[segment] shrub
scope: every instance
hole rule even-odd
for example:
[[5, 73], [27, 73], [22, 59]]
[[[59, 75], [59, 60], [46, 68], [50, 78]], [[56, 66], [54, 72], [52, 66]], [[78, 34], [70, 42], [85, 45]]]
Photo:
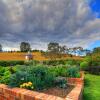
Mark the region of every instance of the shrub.
[[43, 64], [48, 65], [56, 66], [57, 65], [65, 65], [66, 64], [66, 60], [49, 60], [47, 61], [43, 61]]
[[89, 66], [89, 63], [85, 61], [83, 62], [81, 62], [80, 65], [81, 70], [87, 70]]
[[5, 68], [0, 66], [0, 76], [3, 76], [5, 71], [6, 71]]
[[27, 66], [35, 65], [39, 64], [39, 61], [33, 60], [29, 61], [26, 61], [24, 64]]
[[9, 70], [11, 74], [14, 74], [15, 72], [14, 68], [12, 67], [10, 67]]
[[54, 79], [54, 75], [47, 69], [49, 68], [44, 67], [40, 66], [42, 67], [38, 66], [35, 66], [37, 67], [32, 67], [28, 68], [25, 72], [25, 70], [23, 71], [19, 71], [14, 74], [11, 76], [9, 85], [12, 87], [20, 87], [20, 85], [24, 84], [22, 83], [32, 82], [35, 90], [41, 90], [45, 88], [51, 87], [53, 85]]
[[74, 65], [74, 61], [73, 60], [69, 60], [68, 59], [67, 64], [72, 65]]
[[61, 88], [66, 88], [67, 84], [66, 78], [62, 77], [56, 77], [55, 80], [55, 86], [57, 86]]
[[5, 74], [0, 78], [0, 83], [7, 84], [10, 82], [10, 78], [11, 74], [9, 71], [7, 71], [3, 73]]
[[100, 61], [93, 61], [91, 65], [92, 66], [100, 66]]
[[24, 61], [0, 61], [0, 66], [6, 67], [9, 66], [19, 65], [23, 65], [24, 63]]
[[59, 60], [59, 63], [57, 64], [61, 65], [59, 64], [64, 65], [66, 64], [66, 60]]
[[92, 74], [100, 75], [100, 66], [90, 66], [89, 68], [89, 72]]
[[68, 64], [73, 65], [79, 65], [81, 61], [79, 60], [77, 61], [73, 59], [69, 59], [65, 60], [53, 60], [43, 61], [43, 64], [46, 65], [50, 65], [55, 66], [60, 65], [64, 65]]
[[65, 77], [67, 76], [67, 67], [63, 66], [57, 66], [55, 67], [50, 67], [49, 69], [56, 77], [60, 76]]
[[9, 83], [9, 79], [11, 75], [10, 70], [9, 72], [8, 68], [0, 67], [0, 83], [8, 84]]
[[81, 61], [81, 60], [68, 59], [66, 60], [66, 64], [73, 65], [79, 65]]
[[80, 77], [79, 68], [77, 67], [70, 67], [68, 68], [67, 69], [67, 75], [68, 77], [72, 77], [75, 78]]
[[11, 75], [10, 79], [9, 86], [14, 87], [20, 87], [20, 85], [26, 82], [28, 82], [28, 80], [29, 74], [27, 72], [19, 71], [20, 72], [16, 72], [16, 73]]
[[90, 56], [86, 56], [84, 59], [84, 61], [88, 62], [90, 65], [92, 62], [92, 57]]
[[29, 75], [30, 73], [33, 78], [33, 80], [32, 80], [34, 84], [35, 89], [39, 90], [43, 89], [47, 87], [49, 87], [53, 85], [54, 77], [54, 75], [49, 71], [47, 67], [41, 67], [43, 66], [40, 67], [41, 66], [35, 67], [34, 67], [29, 70]]
[[31, 66], [21, 65], [17, 65], [12, 68], [16, 71], [14, 72], [23, 71], [27, 71], [30, 67]]
[[57, 65], [58, 61], [54, 60], [49, 60], [51, 61], [44, 61], [43, 64], [49, 65], [53, 65], [53, 66]]

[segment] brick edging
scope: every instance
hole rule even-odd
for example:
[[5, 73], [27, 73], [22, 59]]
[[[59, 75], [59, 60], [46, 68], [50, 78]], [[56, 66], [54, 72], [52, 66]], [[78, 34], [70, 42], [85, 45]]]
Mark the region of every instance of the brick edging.
[[55, 96], [42, 93], [36, 92], [37, 91], [32, 91], [24, 89], [18, 88], [11, 88], [6, 85], [2, 84], [0, 84], [0, 100], [82, 100], [82, 95], [84, 83], [84, 74], [85, 73], [81, 72], [82, 76], [81, 78], [70, 78], [66, 79], [68, 80], [68, 83], [76, 85], [75, 86], [75, 88], [65, 97], [67, 98], [63, 98]]
[[82, 100], [83, 91], [84, 85], [84, 72], [82, 71], [79, 73], [81, 74], [81, 78], [67, 78], [68, 83], [76, 86], [75, 87], [69, 94], [68, 94], [66, 98], [68, 98], [72, 100]]

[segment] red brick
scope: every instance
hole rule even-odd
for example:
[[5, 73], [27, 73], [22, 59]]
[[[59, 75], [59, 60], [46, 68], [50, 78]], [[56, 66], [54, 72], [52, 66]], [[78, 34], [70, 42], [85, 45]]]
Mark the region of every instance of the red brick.
[[49, 96], [43, 93], [39, 93], [39, 94], [35, 96], [35, 99], [39, 100], [43, 100]]
[[10, 88], [6, 85], [2, 84], [0, 84], [0, 100], [81, 100], [82, 96], [82, 93], [84, 85], [84, 75], [85, 74], [81, 73], [81, 78], [69, 78], [67, 79], [68, 83], [76, 85], [75, 86], [75, 88], [68, 94], [66, 98], [62, 98], [55, 96], [42, 93], [37, 92], [24, 89], [18, 88]]
[[0, 94], [0, 100], [5, 100], [6, 98], [4, 95]]
[[35, 95], [36, 96], [40, 93], [32, 91], [27, 91], [27, 93], [22, 94], [24, 95], [24, 99], [27, 100], [29, 99], [27, 98], [31, 98], [28, 100], [34, 100], [35, 99]]

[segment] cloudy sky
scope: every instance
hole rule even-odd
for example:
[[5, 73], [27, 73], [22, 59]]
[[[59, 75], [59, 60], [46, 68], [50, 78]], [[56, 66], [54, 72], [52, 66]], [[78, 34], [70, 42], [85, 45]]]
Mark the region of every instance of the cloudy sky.
[[20, 42], [25, 41], [30, 42], [30, 45], [31, 43], [33, 49], [46, 49], [48, 43], [52, 41], [53, 42], [58, 42], [61, 44], [66, 45], [69, 47], [77, 46], [81, 46], [85, 48], [92, 48], [96, 46], [100, 46], [100, 0], [0, 0], [0, 42], [3, 46], [3, 48], [7, 49], [12, 48], [10, 49], [16, 48], [14, 49], [19, 48], [19, 46]]

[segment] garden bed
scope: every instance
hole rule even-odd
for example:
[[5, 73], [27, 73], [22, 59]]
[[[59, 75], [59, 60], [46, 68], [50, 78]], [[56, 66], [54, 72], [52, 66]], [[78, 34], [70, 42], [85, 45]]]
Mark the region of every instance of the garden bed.
[[[0, 78], [1, 76], [0, 83], [1, 83], [0, 88], [0, 100], [17, 100], [15, 99], [22, 100], [56, 100], [58, 99], [63, 100], [65, 99], [70, 100], [68, 99], [75, 100], [81, 100], [83, 87], [84, 80], [83, 73], [80, 74], [80, 72], [79, 67], [75, 66], [70, 66], [60, 65], [48, 67], [43, 65], [33, 64], [34, 65], [30, 64], [29, 65], [25, 65], [21, 66], [21, 65], [13, 67], [0, 67], [1, 68], [0, 73]], [[10, 98], [12, 97], [13, 99]], [[74, 88], [73, 86], [74, 84]], [[5, 84], [7, 85], [4, 85]], [[3, 98], [5, 99], [2, 99]]]
[[[6, 85], [2, 84], [0, 84], [0, 100], [82, 100], [83, 89], [84, 77], [83, 71], [81, 74], [81, 78], [77, 78], [75, 81], [75, 78], [69, 78], [68, 79], [68, 83], [70, 83], [71, 81], [71, 85], [73, 81], [73, 84], [76, 86], [70, 91], [69, 92], [69, 93], [63, 96], [64, 98], [56, 96], [50, 94], [50, 95], [44, 92], [45, 93], [41, 92], [32, 91], [28, 90], [19, 88], [10, 88]], [[72, 80], [74, 79], [74, 81]], [[53, 90], [52, 92], [54, 92]]]
[[65, 88], [53, 87], [55, 88], [50, 88], [46, 90], [40, 91], [43, 93], [50, 95], [58, 96], [59, 97], [64, 98], [71, 92], [74, 87], [73, 85], [67, 85], [67, 87]]

